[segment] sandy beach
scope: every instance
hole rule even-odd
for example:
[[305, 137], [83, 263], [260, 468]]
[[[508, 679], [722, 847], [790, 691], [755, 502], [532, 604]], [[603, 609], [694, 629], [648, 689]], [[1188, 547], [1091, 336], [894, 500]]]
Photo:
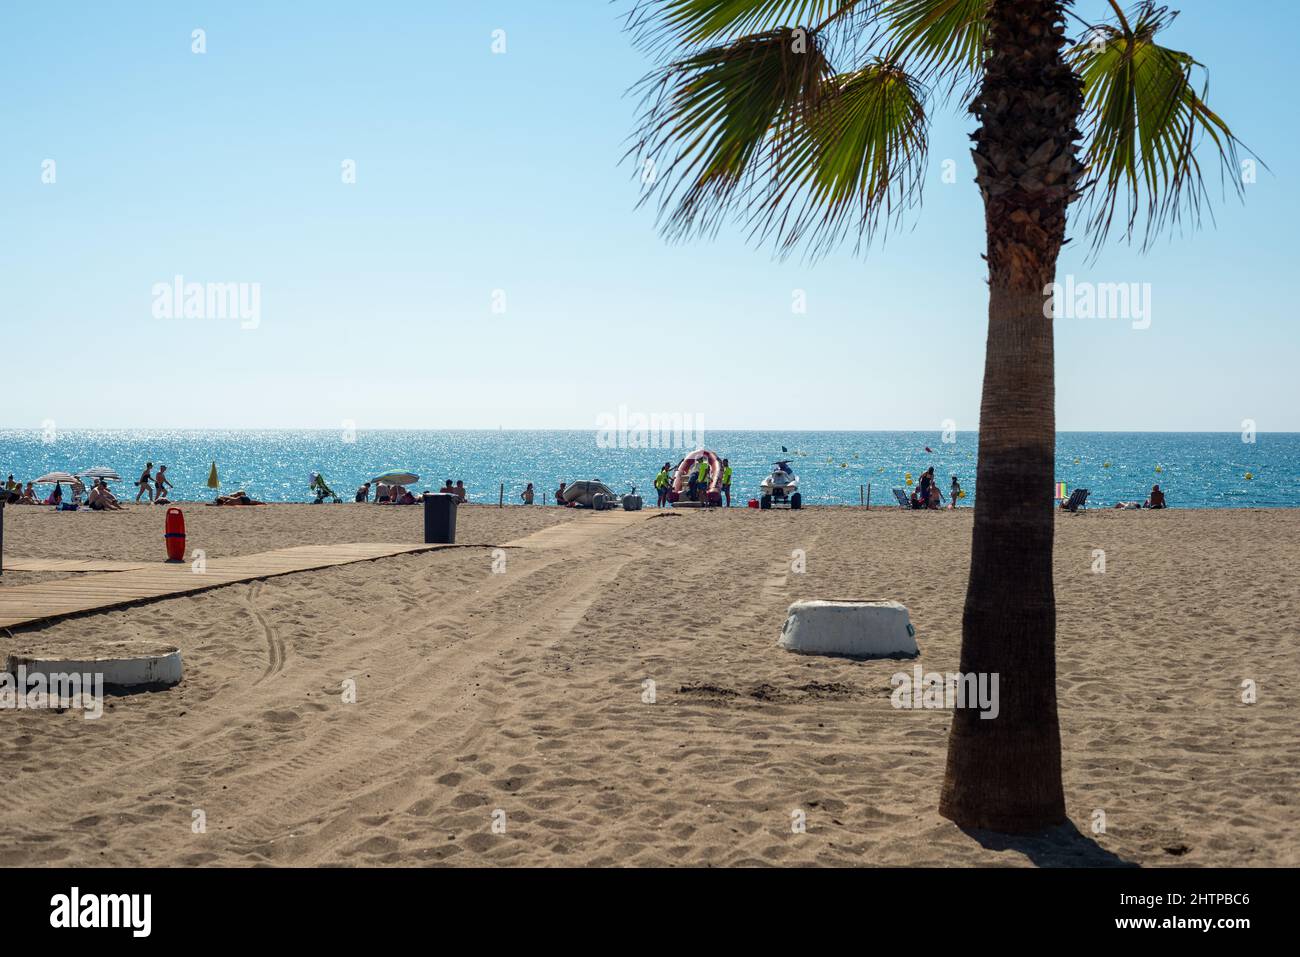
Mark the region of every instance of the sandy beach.
[[[0, 711], [0, 755], [8, 777], [0, 796], [0, 863], [7, 865], [905, 865], [1300, 865], [1300, 736], [1295, 715], [1300, 672], [1296, 643], [1298, 510], [1091, 512], [1057, 516], [1058, 669], [1067, 807], [1077, 832], [1021, 839], [964, 832], [936, 814], [950, 714], [890, 707], [890, 676], [919, 664], [927, 671], [956, 671], [972, 512], [676, 510], [631, 524], [595, 527], [593, 514], [544, 507], [461, 508], [458, 541], [484, 546], [388, 558], [268, 579], [0, 634], [0, 652], [105, 639], [169, 640], [183, 651], [185, 680], [172, 690], [112, 697], [97, 722], [72, 711]], [[223, 557], [301, 544], [421, 541], [420, 509], [343, 505], [218, 509], [185, 504], [190, 546]], [[791, 655], [775, 645], [789, 603], [804, 598], [894, 598], [908, 606], [921, 650], [920, 661], [860, 661]], [[5, 557], [162, 560], [162, 510], [139, 506], [111, 515], [13, 507], [5, 511]], [[0, 589], [70, 575], [5, 571]], [[1258, 702], [1241, 702], [1243, 680], [1258, 682]], [[1106, 572], [1094, 573], [1094, 549], [1106, 550]], [[806, 554], [806, 572], [791, 571], [794, 550]], [[347, 680], [356, 682], [356, 703], [342, 700]], [[806, 815], [806, 832], [791, 827], [795, 811]]]

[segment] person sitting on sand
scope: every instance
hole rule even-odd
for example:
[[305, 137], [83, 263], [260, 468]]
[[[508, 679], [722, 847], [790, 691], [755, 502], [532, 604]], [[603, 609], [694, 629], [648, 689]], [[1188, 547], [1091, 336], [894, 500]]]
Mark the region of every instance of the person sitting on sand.
[[19, 504], [27, 504], [32, 505], [39, 504], [33, 482], [29, 481], [26, 486], [19, 499]]
[[121, 508], [120, 502], [112, 492], [106, 480], [100, 478], [99, 483], [103, 497], [110, 505]]
[[930, 509], [937, 510], [941, 508], [942, 500], [942, 496], [938, 489], [937, 485], [932, 483], [929, 489], [929, 496], [927, 506]]
[[154, 464], [150, 461], [146, 465], [137, 484], [139, 490], [137, 494], [136, 503], [140, 501], [141, 496], [147, 494], [152, 504], [154, 495], [152, 483], [152, 476], [151, 471]]
[[62, 491], [61, 484], [56, 481], [54, 489], [44, 502], [43, 504], [56, 506], [61, 505], [62, 499]]
[[555, 500], [557, 505], [564, 507], [571, 505], [572, 504], [565, 499], [566, 487], [566, 482], [561, 481], [559, 487], [559, 488], [555, 494]]
[[88, 506], [94, 510], [124, 510], [109, 490], [106, 484], [100, 480], [93, 484], [88, 497]]
[[360, 503], [364, 503], [368, 501], [369, 496], [370, 482], [366, 482], [358, 488], [355, 497], [355, 502]]
[[521, 499], [524, 505], [530, 505], [534, 504], [534, 488], [533, 483], [529, 482], [521, 495]]
[[1165, 496], [1158, 485], [1153, 485], [1149, 498], [1145, 504], [1146, 508], [1153, 509], [1166, 508], [1166, 503]]
[[454, 494], [456, 494], [459, 503], [463, 503], [467, 502], [467, 490], [462, 480], [457, 480], [454, 490]]
[[411, 505], [416, 504], [416, 498], [410, 490], [402, 488], [400, 493], [396, 499], [394, 504], [405, 505]]
[[378, 504], [386, 503], [390, 500], [391, 488], [387, 483], [381, 481], [376, 483], [376, 492], [374, 502]]

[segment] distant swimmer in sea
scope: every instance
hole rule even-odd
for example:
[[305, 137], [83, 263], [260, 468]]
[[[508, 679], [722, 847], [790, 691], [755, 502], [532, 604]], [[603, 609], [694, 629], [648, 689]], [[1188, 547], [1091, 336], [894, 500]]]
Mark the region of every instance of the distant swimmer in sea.
[[1149, 498], [1145, 504], [1145, 507], [1151, 509], [1158, 509], [1167, 508], [1166, 503], [1165, 496], [1158, 485], [1153, 485]]

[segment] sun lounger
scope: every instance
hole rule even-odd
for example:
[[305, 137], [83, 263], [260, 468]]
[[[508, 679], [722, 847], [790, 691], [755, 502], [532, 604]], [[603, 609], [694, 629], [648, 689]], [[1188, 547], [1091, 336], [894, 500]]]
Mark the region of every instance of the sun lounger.
[[1070, 512], [1076, 512], [1082, 509], [1086, 509], [1086, 503], [1089, 493], [1088, 489], [1077, 488], [1071, 493], [1070, 497], [1061, 507]]
[[893, 488], [891, 490], [899, 506], [904, 509], [911, 510], [912, 506], [909, 497], [902, 488]]

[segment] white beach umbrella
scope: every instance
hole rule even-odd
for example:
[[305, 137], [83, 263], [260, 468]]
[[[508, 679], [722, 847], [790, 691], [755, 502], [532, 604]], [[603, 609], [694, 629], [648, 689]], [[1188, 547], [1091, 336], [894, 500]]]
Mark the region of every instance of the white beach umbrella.
[[46, 474], [34, 480], [35, 484], [54, 484], [58, 483], [79, 484], [77, 478], [73, 475], [67, 472], [61, 471], [54, 471]]
[[110, 468], [101, 466], [88, 469], [76, 474], [81, 478], [89, 478], [93, 480], [100, 479], [107, 481], [121, 481], [121, 476], [114, 470]]

